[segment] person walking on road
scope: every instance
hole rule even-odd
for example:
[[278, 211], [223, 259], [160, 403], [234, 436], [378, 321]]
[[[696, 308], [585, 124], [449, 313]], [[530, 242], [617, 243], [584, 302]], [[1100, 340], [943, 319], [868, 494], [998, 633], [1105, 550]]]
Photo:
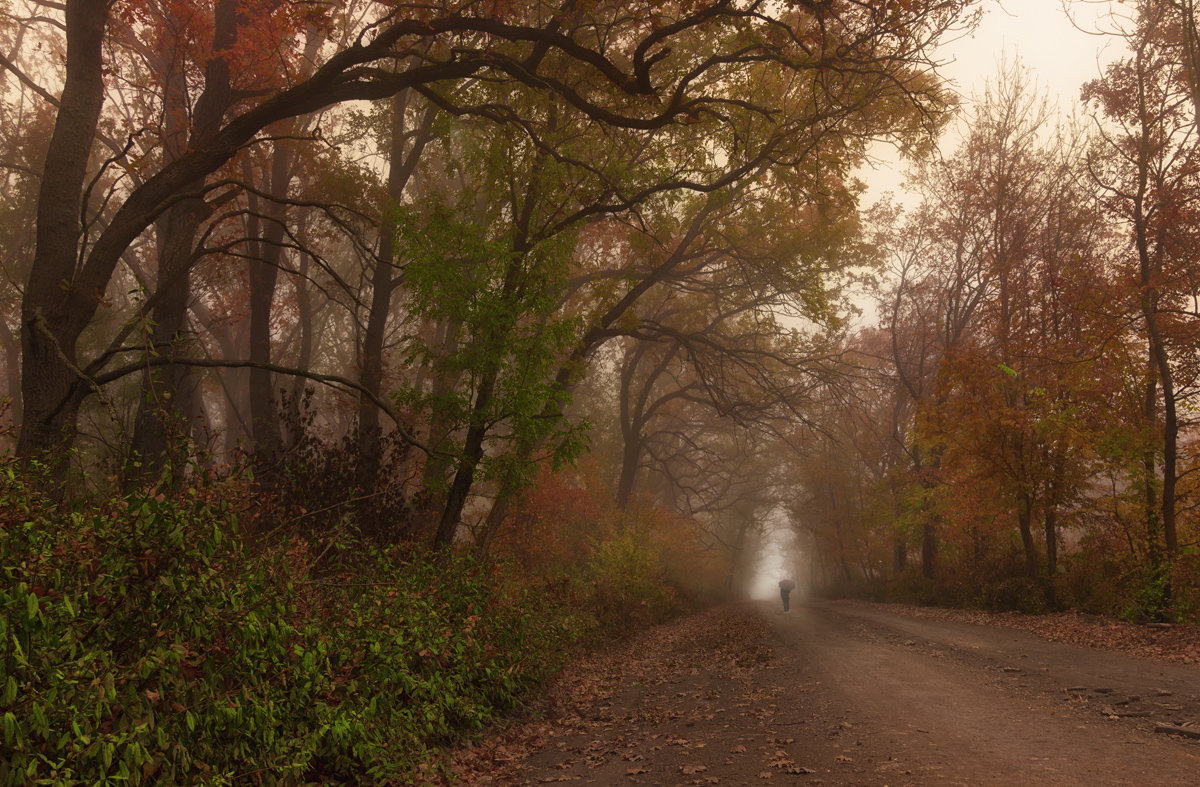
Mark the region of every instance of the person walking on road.
[[792, 580], [785, 578], [778, 583], [779, 585], [783, 608], [784, 613], [789, 612], [789, 596], [791, 591], [795, 588], [795, 584]]

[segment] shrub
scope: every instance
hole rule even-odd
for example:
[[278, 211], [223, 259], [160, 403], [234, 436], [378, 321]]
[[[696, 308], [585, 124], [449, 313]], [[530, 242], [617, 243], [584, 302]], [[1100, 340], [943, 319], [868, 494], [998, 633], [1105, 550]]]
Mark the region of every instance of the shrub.
[[614, 534], [600, 544], [584, 568], [584, 575], [590, 583], [591, 597], [586, 602], [595, 615], [598, 625], [605, 634], [623, 634], [665, 619], [680, 608], [679, 598], [663, 572], [661, 555], [649, 545], [649, 538], [635, 528]]
[[945, 579], [935, 580], [925, 577], [918, 571], [908, 571], [884, 583], [880, 592], [873, 597], [879, 600], [927, 606], [938, 606], [955, 607], [967, 605], [973, 600], [968, 592], [962, 587]]
[[985, 608], [996, 611], [1013, 611], [1028, 614], [1038, 614], [1047, 611], [1045, 582], [1022, 576], [1014, 576], [983, 586], [981, 596], [982, 603]]
[[510, 708], [550, 670], [572, 632], [567, 623], [499, 567], [465, 557], [369, 547], [347, 522], [336, 540], [290, 540], [249, 553], [239, 542], [236, 519], [214, 488], [188, 490], [173, 500], [148, 492], [61, 510], [11, 466], [3, 466], [0, 496], [0, 784], [100, 782], [215, 784], [236, 782], [295, 783], [314, 780], [362, 783], [414, 779], [432, 746], [453, 739]]
[[1174, 619], [1181, 623], [1195, 624], [1200, 621], [1200, 555], [1194, 546], [1184, 547], [1172, 571], [1172, 612]]

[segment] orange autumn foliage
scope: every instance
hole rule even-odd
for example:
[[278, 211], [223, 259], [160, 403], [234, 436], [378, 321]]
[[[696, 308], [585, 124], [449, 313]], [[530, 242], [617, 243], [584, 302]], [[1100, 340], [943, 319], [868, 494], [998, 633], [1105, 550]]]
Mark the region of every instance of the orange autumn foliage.
[[498, 553], [511, 555], [529, 570], [579, 562], [586, 559], [598, 537], [600, 513], [590, 491], [581, 484], [576, 473], [568, 470], [557, 472], [543, 466], [536, 484], [527, 490], [497, 537], [495, 548]]

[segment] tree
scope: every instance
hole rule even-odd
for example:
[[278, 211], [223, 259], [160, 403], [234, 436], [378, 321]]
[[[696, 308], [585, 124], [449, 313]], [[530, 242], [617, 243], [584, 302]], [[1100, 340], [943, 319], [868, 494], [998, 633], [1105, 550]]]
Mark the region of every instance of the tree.
[[1163, 5], [1143, 2], [1134, 27], [1127, 36], [1133, 55], [1108, 67], [1104, 77], [1085, 86], [1084, 95], [1108, 123], [1101, 127], [1102, 144], [1092, 158], [1091, 169], [1096, 182], [1106, 193], [1106, 208], [1127, 230], [1129, 262], [1121, 266], [1130, 273], [1130, 299], [1143, 325], [1148, 367], [1143, 388], [1142, 429], [1161, 435], [1159, 449], [1148, 444], [1143, 457], [1142, 483], [1149, 560], [1157, 570], [1164, 551], [1171, 562], [1180, 551], [1176, 519], [1180, 416], [1179, 369], [1194, 366], [1195, 342], [1179, 318], [1194, 311], [1196, 235], [1193, 228], [1200, 190], [1194, 108], [1189, 90], [1191, 72], [1177, 58], [1179, 36], [1188, 37]]
[[[626, 209], [668, 188], [714, 188], [774, 157], [782, 161], [787, 154], [779, 145], [797, 121], [761, 91], [746, 101], [720, 95], [713, 87], [752, 74], [765, 63], [805, 80], [825, 102], [803, 118], [890, 132], [914, 129], [939, 112], [940, 93], [922, 69], [924, 45], [958, 17], [966, 2], [935, 2], [885, 6], [807, 7], [775, 13], [759, 5], [707, 4], [696, 8], [638, 7], [616, 18], [606, 5], [538, 16], [538, 6], [479, 14], [472, 6], [440, 8], [391, 7], [365, 21], [357, 40], [330, 53], [307, 77], [292, 70], [263, 93], [263, 83], [247, 85], [204, 141], [169, 162], [138, 161], [151, 167], [124, 191], [112, 193], [113, 216], [96, 236], [82, 234], [79, 207], [104, 99], [104, 46], [115, 30], [108, 6], [70, 1], [65, 12], [67, 55], [64, 89], [39, 192], [38, 238], [33, 268], [23, 299], [23, 394], [27, 405], [17, 452], [31, 457], [71, 440], [75, 413], [86, 395], [143, 364], [121, 364], [129, 351], [121, 346], [91, 359], [80, 355], [78, 339], [94, 317], [119, 260], [140, 234], [273, 124], [346, 100], [386, 98], [411, 87], [446, 110], [522, 125], [531, 144], [539, 144], [538, 124], [509, 106], [463, 105], [454, 102], [453, 85], [472, 76], [503, 80], [514, 88], [554, 94], [564, 123], [592, 123], [639, 132], [645, 138], [693, 139], [690, 125], [702, 126], [729, 156], [721, 171], [680, 170], [635, 189], [618, 191], [592, 213]], [[426, 53], [418, 67], [394, 71], [373, 67], [415, 47]], [[282, 5], [274, 12], [293, 19], [296, 13], [318, 28], [326, 23], [325, 8]], [[871, 120], [870, 109], [899, 103], [912, 111]], [[203, 196], [215, 199], [227, 186], [217, 182]]]
[[[901, 277], [891, 296], [893, 354], [901, 387], [913, 405], [905, 440], [923, 491], [924, 520], [940, 519], [934, 493], [939, 486], [954, 490], [957, 518], [971, 524], [976, 555], [986, 540], [1004, 534], [980, 523], [999, 520], [1014, 523], [1028, 577], [1044, 577], [1046, 597], [1053, 602], [1062, 509], [1080, 495], [1092, 469], [1088, 457], [1101, 428], [1098, 418], [1112, 372], [1096, 358], [1096, 348], [1117, 341], [1119, 318], [1107, 301], [1105, 264], [1108, 239], [1089, 186], [1079, 170], [1079, 148], [1069, 135], [1048, 133], [1046, 109], [1019, 70], [1010, 68], [984, 97], [969, 124], [965, 140], [955, 156], [925, 173], [926, 200], [915, 221], [924, 227], [897, 244]], [[987, 489], [1002, 499], [999, 505], [966, 489]], [[1042, 530], [1043, 562], [1034, 525]], [[966, 500], [977, 501], [977, 512], [963, 506]]]

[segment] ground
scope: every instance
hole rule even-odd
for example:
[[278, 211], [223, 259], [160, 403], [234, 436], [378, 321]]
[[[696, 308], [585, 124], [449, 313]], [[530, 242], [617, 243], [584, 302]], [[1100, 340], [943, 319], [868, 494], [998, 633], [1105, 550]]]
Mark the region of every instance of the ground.
[[529, 785], [564, 782], [599, 785], [882, 785], [975, 784], [1184, 785], [1200, 783], [1200, 632], [1190, 627], [1151, 628], [1071, 614], [1034, 617], [984, 615], [842, 601], [794, 604], [790, 614], [764, 602], [724, 606], [650, 630], [628, 642], [572, 665], [550, 688], [546, 699], [529, 716], [456, 753], [449, 766], [460, 784]]

